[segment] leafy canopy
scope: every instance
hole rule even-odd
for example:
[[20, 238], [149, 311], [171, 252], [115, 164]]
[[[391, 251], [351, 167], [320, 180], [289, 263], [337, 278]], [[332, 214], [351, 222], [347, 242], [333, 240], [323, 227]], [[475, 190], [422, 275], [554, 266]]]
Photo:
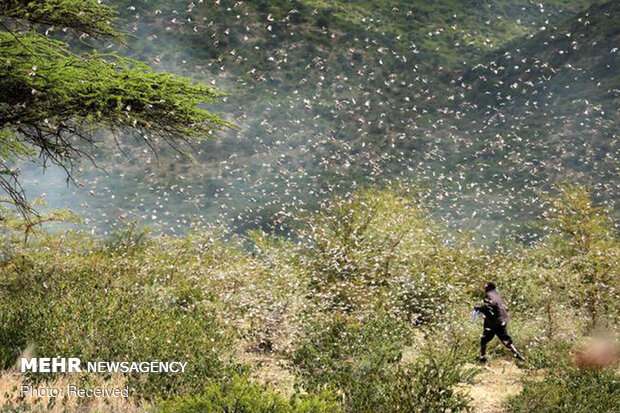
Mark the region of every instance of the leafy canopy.
[[[74, 161], [84, 157], [91, 158], [92, 150], [96, 145], [95, 132], [102, 128], [118, 132], [130, 132], [142, 138], [151, 149], [159, 138], [177, 149], [200, 138], [212, 136], [214, 131], [233, 125], [199, 105], [212, 103], [223, 95], [206, 85], [192, 83], [189, 79], [167, 73], [155, 73], [146, 64], [111, 53], [105, 54], [96, 52], [76, 53], [67, 42], [72, 38], [68, 33], [81, 38], [110, 39], [118, 43], [123, 43], [123, 33], [119, 27], [115, 9], [94, 0], [56, 0], [48, 1], [15, 0], [1, 2], [0, 9], [0, 186], [9, 196], [1, 201], [14, 204], [24, 213], [31, 211], [19, 182], [15, 162], [25, 159], [39, 159], [44, 167], [49, 163], [63, 167], [71, 179]], [[52, 39], [55, 29], [60, 29], [63, 35]]]

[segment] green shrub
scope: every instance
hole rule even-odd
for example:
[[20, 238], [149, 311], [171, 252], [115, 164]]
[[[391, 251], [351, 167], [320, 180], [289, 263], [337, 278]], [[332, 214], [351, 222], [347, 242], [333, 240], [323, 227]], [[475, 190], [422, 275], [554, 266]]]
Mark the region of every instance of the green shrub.
[[[470, 383], [478, 371], [464, 367], [466, 354], [461, 353], [457, 342], [453, 347], [447, 350], [438, 351], [428, 348], [412, 363], [397, 370], [395, 385], [391, 390], [388, 405], [394, 407], [391, 411], [414, 412], [457, 412], [470, 410], [470, 397], [456, 390], [456, 386], [465, 383]], [[383, 409], [387, 412], [391, 409]]]
[[570, 352], [573, 346], [571, 342], [564, 340], [556, 340], [554, 341], [543, 341], [534, 346], [532, 345], [528, 346], [527, 359], [527, 365], [532, 368], [538, 369], [547, 368], [556, 368], [564, 366], [570, 362]]
[[403, 185], [396, 188], [378, 189], [362, 189], [342, 198], [337, 197], [324, 203], [320, 212], [311, 216], [299, 235], [308, 241], [301, 249], [301, 261], [314, 303], [327, 312], [344, 312], [364, 317], [380, 311], [388, 311], [393, 317], [418, 324], [441, 323], [452, 314], [456, 304], [462, 302], [465, 295], [461, 285], [471, 278], [470, 261], [475, 261], [465, 254], [472, 248], [441, 241], [445, 230], [434, 221], [431, 215], [421, 204], [419, 190]]
[[[572, 245], [557, 237], [535, 246], [522, 246], [513, 253], [496, 252], [444, 239], [420, 207], [401, 194], [372, 190], [334, 201], [314, 217], [304, 242], [298, 244], [258, 232], [250, 234], [244, 245], [237, 237], [194, 231], [186, 238], [149, 236], [132, 225], [108, 242], [77, 232], [34, 232], [28, 240], [9, 232], [0, 234], [0, 364], [7, 369], [26, 348], [32, 348], [36, 356], [80, 357], [84, 361], [106, 360], [115, 361], [188, 361], [186, 374], [173, 375], [144, 374], [124, 376], [138, 402], [182, 396], [173, 402], [185, 406], [224, 403], [242, 387], [254, 393], [257, 404], [244, 400], [249, 409], [315, 409], [313, 397], [288, 399], [238, 378], [229, 382], [230, 372], [244, 370], [236, 363], [256, 364], [258, 378], [288, 356], [293, 374], [278, 384], [284, 386], [294, 381], [298, 389], [319, 395], [324, 389], [336, 394], [346, 412], [466, 411], [469, 399], [454, 390], [474, 373], [463, 366], [477, 356], [482, 322], [469, 323], [470, 307], [482, 300], [477, 282], [491, 275], [498, 281], [513, 320], [509, 329], [528, 361], [518, 365], [565, 371], [571, 342], [579, 339], [583, 325], [593, 322], [570, 291], [580, 289], [579, 272], [566, 270], [577, 262], [564, 252]], [[600, 251], [611, 255], [589, 256], [588, 262], [601, 264], [597, 279], [614, 276], [617, 241], [606, 240]], [[585, 378], [554, 372], [541, 386], [558, 400], [571, 377], [579, 385]], [[523, 394], [510, 402], [516, 407], [548, 403], [535, 384], [528, 384]], [[439, 349], [422, 351], [412, 344], [417, 333], [430, 334]], [[488, 352], [510, 355], [497, 339], [492, 341]], [[418, 355], [413, 363], [404, 364], [403, 350]], [[574, 390], [576, 402], [566, 402], [568, 407], [589, 401]], [[83, 384], [108, 378], [82, 375]], [[611, 323], [616, 319], [606, 316], [598, 321]], [[616, 294], [619, 289], [610, 287], [606, 293]], [[451, 345], [462, 343], [458, 352]]]
[[343, 383], [339, 383], [340, 389], [345, 395], [345, 407], [348, 412], [383, 412], [387, 413], [398, 412], [456, 412], [469, 410], [470, 397], [455, 390], [456, 386], [465, 382], [470, 382], [475, 372], [464, 368], [462, 359], [453, 351], [438, 353], [427, 351], [414, 362], [407, 364], [389, 364], [381, 367], [361, 364], [353, 366], [351, 374]]
[[207, 385], [201, 393], [179, 397], [163, 403], [154, 410], [160, 413], [214, 413], [227, 412], [250, 413], [337, 413], [342, 411], [338, 402], [326, 393], [317, 396], [309, 395], [297, 395], [287, 398], [266, 387], [252, 382], [245, 376], [234, 376], [230, 379], [220, 383], [212, 382]]
[[[0, 364], [5, 368], [12, 366], [20, 354], [30, 346], [38, 357], [78, 357], [84, 361], [173, 361], [188, 362], [184, 374], [128, 374], [125, 378], [133, 394], [146, 398], [166, 397], [178, 393], [200, 390], [209, 379], [219, 377], [228, 370], [227, 360], [234, 337], [220, 322], [211, 293], [203, 288], [199, 279], [183, 276], [171, 278], [165, 276], [171, 274], [168, 250], [160, 248], [142, 251], [136, 256], [116, 248], [111, 249], [103, 248], [95, 241], [78, 237], [70, 241], [68, 236], [66, 242], [84, 242], [83, 246], [72, 250], [72, 256], [63, 259], [62, 253], [49, 253], [49, 247], [28, 249], [3, 276], [0, 282]], [[50, 379], [50, 375], [31, 374], [29, 380]], [[88, 374], [80, 375], [80, 380], [89, 380]]]
[[292, 355], [292, 362], [304, 386], [313, 391], [334, 383], [341, 385], [351, 380], [356, 380], [355, 375], [373, 374], [382, 371], [386, 366], [400, 361], [402, 355], [401, 350], [404, 345], [410, 344], [411, 336], [403, 324], [387, 317], [379, 317], [361, 322], [353, 317], [336, 314], [323, 320], [313, 322], [307, 327], [306, 334], [297, 344], [297, 349]]
[[456, 411], [467, 410], [469, 401], [467, 396], [455, 391], [455, 386], [471, 379], [475, 373], [463, 368], [464, 356], [454, 348], [444, 351], [426, 349], [412, 364], [401, 364], [401, 349], [412, 340], [406, 337], [408, 331], [397, 322], [381, 317], [362, 323], [340, 316], [322, 323], [316, 323], [301, 342], [292, 360], [301, 381], [300, 385], [311, 391], [316, 391], [326, 388], [343, 395], [347, 412], [403, 412]]
[[[391, 190], [359, 190], [349, 197], [333, 199], [325, 204], [321, 213], [313, 215], [300, 235], [310, 241], [303, 252], [305, 267], [312, 291], [320, 298], [319, 303], [328, 310], [355, 312], [374, 312], [375, 308], [391, 300], [392, 289], [399, 286], [398, 280], [404, 277], [406, 283], [415, 282], [416, 288], [422, 289], [428, 284], [425, 261], [426, 252], [430, 255], [440, 247], [436, 234], [436, 228], [429, 218], [429, 214], [417, 203], [412, 200], [416, 194], [404, 190], [400, 192]], [[415, 311], [416, 304], [409, 300], [410, 311]]]
[[523, 390], [519, 395], [511, 397], [506, 404], [509, 411], [514, 413], [527, 412], [537, 412], [572, 413], [576, 412], [605, 413], [617, 411], [620, 404], [620, 376], [617, 372], [610, 370], [592, 370], [582, 369], [566, 366], [553, 371], [542, 381], [526, 381]]

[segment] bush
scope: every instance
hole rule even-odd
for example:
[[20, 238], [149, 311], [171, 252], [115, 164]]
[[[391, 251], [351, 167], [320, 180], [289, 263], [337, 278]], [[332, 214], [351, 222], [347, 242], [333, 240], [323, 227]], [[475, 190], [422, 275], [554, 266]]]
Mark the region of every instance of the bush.
[[530, 345], [528, 348], [527, 357], [527, 364], [534, 369], [551, 368], [556, 368], [567, 365], [570, 361], [570, 352], [574, 344], [565, 340], [557, 340], [555, 341], [544, 341], [534, 346]]
[[[219, 377], [227, 371], [226, 359], [234, 338], [224, 327], [219, 319], [210, 292], [203, 289], [200, 280], [184, 276], [169, 278], [171, 273], [169, 252], [172, 246], [141, 251], [139, 255], [133, 255], [122, 248], [102, 248], [96, 241], [78, 236], [69, 236], [65, 247], [74, 254], [66, 259], [61, 252], [51, 252], [49, 246], [28, 248], [3, 274], [0, 285], [0, 362], [4, 368], [14, 365], [18, 356], [29, 346], [34, 349], [34, 355], [41, 357], [80, 357], [84, 362], [101, 360], [110, 361], [176, 361], [187, 362], [185, 374], [128, 374], [125, 378], [134, 395], [150, 399], [190, 391], [200, 390], [208, 379]], [[29, 380], [50, 379], [50, 375], [31, 374]], [[88, 374], [83, 374], [79, 380], [89, 380]], [[70, 245], [73, 241], [81, 246]]]
[[323, 204], [321, 212], [312, 216], [299, 236], [309, 241], [302, 250], [301, 258], [311, 291], [316, 303], [328, 312], [337, 311], [360, 315], [373, 314], [378, 310], [388, 308], [394, 316], [421, 324], [444, 320], [453, 303], [463, 298], [462, 290], [456, 287], [464, 279], [457, 269], [462, 260], [462, 252], [443, 243], [441, 238], [442, 230], [433, 220], [429, 212], [421, 206], [419, 193], [413, 188], [404, 186], [396, 189], [369, 189], [359, 190], [344, 198], [335, 198]]
[[511, 397], [506, 404], [509, 411], [514, 413], [527, 412], [538, 412], [571, 413], [575, 412], [604, 413], [616, 411], [620, 405], [620, 376], [617, 372], [610, 370], [596, 370], [578, 369], [569, 365], [552, 372], [542, 381], [526, 381], [523, 390], [519, 395]]
[[215, 382], [209, 383], [200, 394], [179, 397], [161, 404], [154, 411], [161, 413], [216, 413], [227, 412], [250, 413], [336, 413], [341, 412], [341, 408], [337, 401], [326, 393], [316, 396], [308, 396], [296, 395], [290, 398], [286, 398], [265, 386], [254, 383], [244, 376], [234, 376], [230, 379], [219, 383]]
[[470, 410], [469, 404], [470, 398], [466, 395], [456, 390], [456, 386], [465, 383], [470, 383], [478, 371], [464, 368], [466, 354], [462, 354], [458, 348], [457, 342], [449, 350], [437, 351], [427, 347], [419, 358], [414, 362], [398, 370], [397, 386], [392, 390], [389, 405], [394, 406], [396, 411], [409, 412], [457, 412]]
[[[34, 355], [79, 357], [86, 361], [105, 360], [122, 361], [175, 360], [188, 362], [187, 373], [176, 375], [127, 375], [121, 379], [131, 386], [137, 403], [184, 395], [188, 398], [173, 400], [186, 406], [228, 402], [228, 392], [245, 386], [257, 396], [256, 406], [244, 401], [248, 409], [314, 409], [313, 398], [283, 398], [265, 388], [224, 379], [256, 364], [255, 377], [274, 381], [283, 389], [294, 381], [298, 390], [318, 394], [327, 389], [337, 395], [345, 412], [370, 412], [466, 410], [469, 400], [454, 389], [474, 373], [463, 366], [477, 356], [481, 326], [469, 322], [471, 306], [482, 298], [477, 282], [492, 276], [497, 280], [514, 320], [509, 330], [529, 361], [519, 365], [564, 371], [568, 365], [569, 343], [578, 341], [585, 323], [594, 324], [590, 313], [575, 301], [584, 281], [579, 268], [589, 268], [598, 281], [591, 285], [606, 291], [601, 303], [616, 295], [618, 243], [608, 235], [594, 237], [585, 253], [580, 241], [565, 234], [505, 252], [476, 247], [458, 239], [444, 238], [422, 207], [410, 200], [414, 192], [367, 190], [325, 203], [323, 211], [312, 216], [298, 243], [254, 231], [243, 241], [232, 235], [200, 230], [190, 232], [187, 238], [150, 236], [132, 225], [108, 242], [72, 230], [61, 233], [34, 231], [28, 240], [9, 231], [0, 235], [0, 364], [7, 369], [26, 348], [34, 348]], [[458, 352], [453, 348], [423, 351], [410, 365], [402, 362], [402, 351], [409, 351], [416, 333], [431, 334], [436, 345], [463, 343]], [[578, 376], [557, 373], [544, 382], [544, 389], [558, 398], [570, 378], [580, 385]], [[543, 407], [547, 401], [535, 385], [529, 384], [512, 405], [525, 407], [538, 396]], [[281, 357], [288, 357], [294, 374], [280, 380]], [[488, 350], [509, 355], [496, 339]], [[613, 310], [596, 322], [614, 323]], [[95, 381], [98, 377], [83, 375], [80, 380]]]
[[341, 316], [337, 316], [327, 322], [315, 324], [302, 341], [292, 360], [301, 380], [300, 385], [312, 391], [326, 388], [343, 395], [346, 412], [403, 412], [456, 411], [467, 410], [469, 401], [467, 397], [455, 391], [455, 386], [473, 378], [473, 372], [463, 368], [463, 356], [454, 348], [444, 351], [425, 350], [414, 363], [401, 364], [401, 349], [411, 341], [406, 335], [412, 332], [400, 326], [398, 322], [381, 317], [361, 323]]
[[352, 311], [372, 311], [378, 305], [393, 281], [404, 274], [415, 274], [417, 278], [424, 278], [424, 268], [419, 265], [424, 253], [438, 246], [433, 227], [426, 212], [410, 199], [416, 194], [401, 194], [394, 191], [361, 190], [346, 198], [336, 198], [326, 204], [321, 212], [310, 219], [305, 232], [299, 234], [310, 241], [304, 253], [304, 261], [312, 289], [320, 298], [320, 303], [329, 310]]
[[297, 349], [292, 355], [292, 363], [302, 381], [303, 386], [313, 391], [319, 390], [325, 386], [336, 383], [338, 387], [347, 386], [350, 380], [357, 381], [357, 375], [380, 373], [386, 366], [400, 361], [402, 347], [410, 342], [405, 325], [383, 316], [361, 322], [350, 316], [335, 315], [323, 320], [313, 322], [307, 327], [306, 334], [297, 344]]

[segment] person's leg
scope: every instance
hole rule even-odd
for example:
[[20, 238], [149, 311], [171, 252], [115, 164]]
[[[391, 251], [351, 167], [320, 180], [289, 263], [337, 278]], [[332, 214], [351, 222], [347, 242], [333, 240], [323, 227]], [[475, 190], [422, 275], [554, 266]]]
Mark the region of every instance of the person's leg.
[[507, 331], [507, 327], [505, 325], [497, 328], [495, 332], [502, 343], [513, 353], [514, 357], [520, 360], [524, 360], [523, 356], [520, 354], [514, 345], [512, 339]]
[[485, 326], [481, 337], [480, 346], [480, 356], [479, 361], [483, 363], [487, 361], [486, 357], [486, 353], [487, 343], [492, 340], [495, 334], [492, 328]]

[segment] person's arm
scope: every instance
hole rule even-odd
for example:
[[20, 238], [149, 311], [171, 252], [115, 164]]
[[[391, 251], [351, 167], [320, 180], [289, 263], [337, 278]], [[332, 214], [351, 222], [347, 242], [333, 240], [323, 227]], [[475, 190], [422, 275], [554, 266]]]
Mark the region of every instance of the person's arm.
[[473, 308], [478, 311], [484, 315], [490, 317], [492, 317], [498, 314], [497, 309], [495, 303], [487, 297], [485, 297], [484, 301], [482, 306], [477, 306]]
[[488, 315], [488, 308], [484, 305], [480, 306], [474, 306], [474, 310], [478, 311], [480, 313], [486, 315], [484, 316]]

